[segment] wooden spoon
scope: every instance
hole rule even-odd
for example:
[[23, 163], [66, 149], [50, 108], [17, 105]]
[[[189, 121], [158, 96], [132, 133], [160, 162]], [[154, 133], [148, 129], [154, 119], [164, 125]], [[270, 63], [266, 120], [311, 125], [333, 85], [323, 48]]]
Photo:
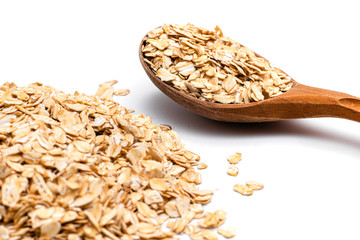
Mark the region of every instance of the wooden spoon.
[[360, 98], [355, 97], [344, 93], [307, 86], [299, 83], [292, 79], [293, 87], [288, 91], [278, 96], [268, 99], [262, 101], [245, 104], [223, 104], [204, 101], [188, 95], [176, 89], [159, 79], [144, 60], [144, 56], [142, 52], [142, 46], [145, 44], [143, 39], [140, 45], [139, 53], [140, 61], [145, 71], [155, 86], [173, 100], [187, 109], [204, 117], [220, 121], [231, 122], [263, 122], [302, 118], [329, 117], [334, 117], [343, 118], [355, 121], [360, 122]]

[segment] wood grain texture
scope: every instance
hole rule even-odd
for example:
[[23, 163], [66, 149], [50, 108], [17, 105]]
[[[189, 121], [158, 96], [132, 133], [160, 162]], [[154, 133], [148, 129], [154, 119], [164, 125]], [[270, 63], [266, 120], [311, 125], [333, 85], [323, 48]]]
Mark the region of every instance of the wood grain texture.
[[144, 40], [142, 40], [139, 50], [139, 55], [140, 61], [145, 71], [150, 79], [156, 87], [173, 100], [190, 111], [210, 119], [227, 122], [260, 122], [277, 121], [291, 119], [305, 118], [332, 117], [342, 118], [360, 122], [360, 98], [355, 97], [344, 93], [328, 90], [303, 85], [292, 79], [293, 87], [288, 91], [276, 97], [257, 102], [245, 104], [224, 104], [207, 102], [188, 95], [176, 89], [159, 79], [153, 72], [145, 61], [142, 51]]

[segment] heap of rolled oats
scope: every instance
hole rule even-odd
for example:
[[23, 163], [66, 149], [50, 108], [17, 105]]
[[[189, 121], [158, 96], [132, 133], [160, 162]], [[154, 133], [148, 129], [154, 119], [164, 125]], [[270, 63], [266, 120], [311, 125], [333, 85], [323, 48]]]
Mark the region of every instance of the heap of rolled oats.
[[246, 103], [259, 101], [277, 96], [282, 93], [290, 89], [292, 85], [291, 78], [277, 68], [272, 67], [270, 63], [263, 58], [257, 56], [254, 52], [228, 37], [224, 37], [219, 27], [215, 27], [215, 31], [210, 31], [202, 28], [196, 27], [191, 24], [185, 25], [164, 25], [149, 32], [145, 38], [145, 44], [142, 49], [146, 61], [156, 75], [163, 81], [177, 89], [190, 95], [202, 100], [227, 104], [232, 103]]
[[[111, 81], [101, 85], [96, 94], [92, 96], [76, 93], [72, 95], [63, 93], [51, 87], [36, 83], [21, 88], [12, 83], [6, 83], [0, 87], [0, 239], [65, 239], [69, 240], [88, 239], [126, 240], [135, 239], [176, 239], [173, 235], [185, 232], [195, 239], [208, 239], [215, 234], [208, 228], [216, 228], [224, 222], [226, 213], [220, 210], [213, 213], [204, 214], [202, 206], [211, 200], [212, 192], [207, 190], [198, 190], [197, 185], [201, 183], [201, 176], [194, 169], [199, 160], [199, 156], [185, 149], [176, 133], [167, 126], [158, 126], [152, 123], [150, 118], [141, 114], [136, 115], [112, 100], [112, 95], [126, 95], [126, 90], [114, 91], [113, 85], [117, 81]], [[170, 230], [162, 230], [162, 224], [170, 218], [168, 225]], [[190, 225], [193, 219], [200, 219], [198, 225]], [[218, 231], [223, 235], [223, 229]]]

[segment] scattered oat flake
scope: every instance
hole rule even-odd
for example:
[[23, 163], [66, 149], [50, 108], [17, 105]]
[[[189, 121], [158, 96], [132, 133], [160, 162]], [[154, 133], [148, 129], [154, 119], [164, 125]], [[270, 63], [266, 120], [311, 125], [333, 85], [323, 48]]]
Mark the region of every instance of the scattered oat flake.
[[260, 190], [264, 188], [264, 185], [261, 183], [257, 181], [247, 181], [246, 183], [246, 187], [247, 186], [253, 190]]
[[203, 162], [199, 162], [201, 163], [198, 163], [197, 167], [199, 168], [197, 169], [203, 170], [201, 169], [205, 169], [209, 166], [205, 163]]
[[225, 237], [226, 238], [231, 238], [235, 237], [236, 233], [236, 232], [235, 228], [231, 227], [226, 228], [224, 227], [218, 227], [217, 229], [217, 233]]
[[245, 185], [241, 184], [235, 184], [233, 188], [233, 190], [245, 196], [249, 196], [253, 194], [253, 189], [252, 189], [249, 187]]
[[242, 158], [242, 154], [237, 152], [237, 153], [234, 154], [229, 157], [227, 158], [229, 159], [227, 159], [230, 164], [237, 164]]
[[122, 89], [114, 91], [114, 95], [117, 96], [124, 96], [129, 94], [130, 92], [130, 90], [128, 89]]
[[233, 164], [231, 164], [228, 169], [227, 172], [228, 175], [233, 176], [237, 176], [239, 171], [239, 169]]

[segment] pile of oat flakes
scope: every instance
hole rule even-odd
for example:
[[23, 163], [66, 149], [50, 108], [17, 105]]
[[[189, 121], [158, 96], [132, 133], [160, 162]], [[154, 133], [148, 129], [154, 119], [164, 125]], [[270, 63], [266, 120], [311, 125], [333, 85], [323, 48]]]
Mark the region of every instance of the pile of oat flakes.
[[[129, 92], [125, 90], [115, 91], [113, 86], [117, 81], [110, 81], [100, 85], [96, 94], [92, 96], [76, 93], [72, 95], [61, 92], [51, 87], [36, 83], [23, 87], [18, 87], [12, 83], [5, 83], [0, 88], [0, 239], [43, 239], [65, 239], [69, 240], [88, 239], [128, 240], [133, 239], [176, 239], [176, 234], [186, 233], [193, 239], [217, 239], [216, 234], [208, 229], [217, 228], [218, 232], [227, 237], [233, 237], [236, 233], [231, 229], [218, 228], [225, 221], [226, 213], [221, 210], [205, 213], [202, 206], [212, 199], [212, 191], [198, 189], [197, 185], [201, 183], [201, 175], [193, 169], [199, 162], [199, 156], [185, 149], [178, 136], [169, 126], [158, 126], [152, 123], [150, 118], [141, 114], [135, 114], [112, 100], [112, 95], [124, 95]], [[163, 231], [162, 226], [166, 222], [169, 229]], [[196, 225], [190, 223], [195, 219], [199, 219]]]
[[144, 45], [142, 49], [145, 61], [160, 79], [177, 89], [185, 93], [202, 100], [226, 104], [233, 103], [247, 103], [259, 101], [277, 96], [288, 90], [292, 87], [291, 78], [280, 70], [271, 66], [269, 62], [263, 58], [258, 56], [252, 51], [233, 40], [224, 36], [219, 27], [215, 27], [215, 31], [210, 31], [190, 24], [182, 25], [169, 25], [165, 25], [150, 31], [144, 39]]

